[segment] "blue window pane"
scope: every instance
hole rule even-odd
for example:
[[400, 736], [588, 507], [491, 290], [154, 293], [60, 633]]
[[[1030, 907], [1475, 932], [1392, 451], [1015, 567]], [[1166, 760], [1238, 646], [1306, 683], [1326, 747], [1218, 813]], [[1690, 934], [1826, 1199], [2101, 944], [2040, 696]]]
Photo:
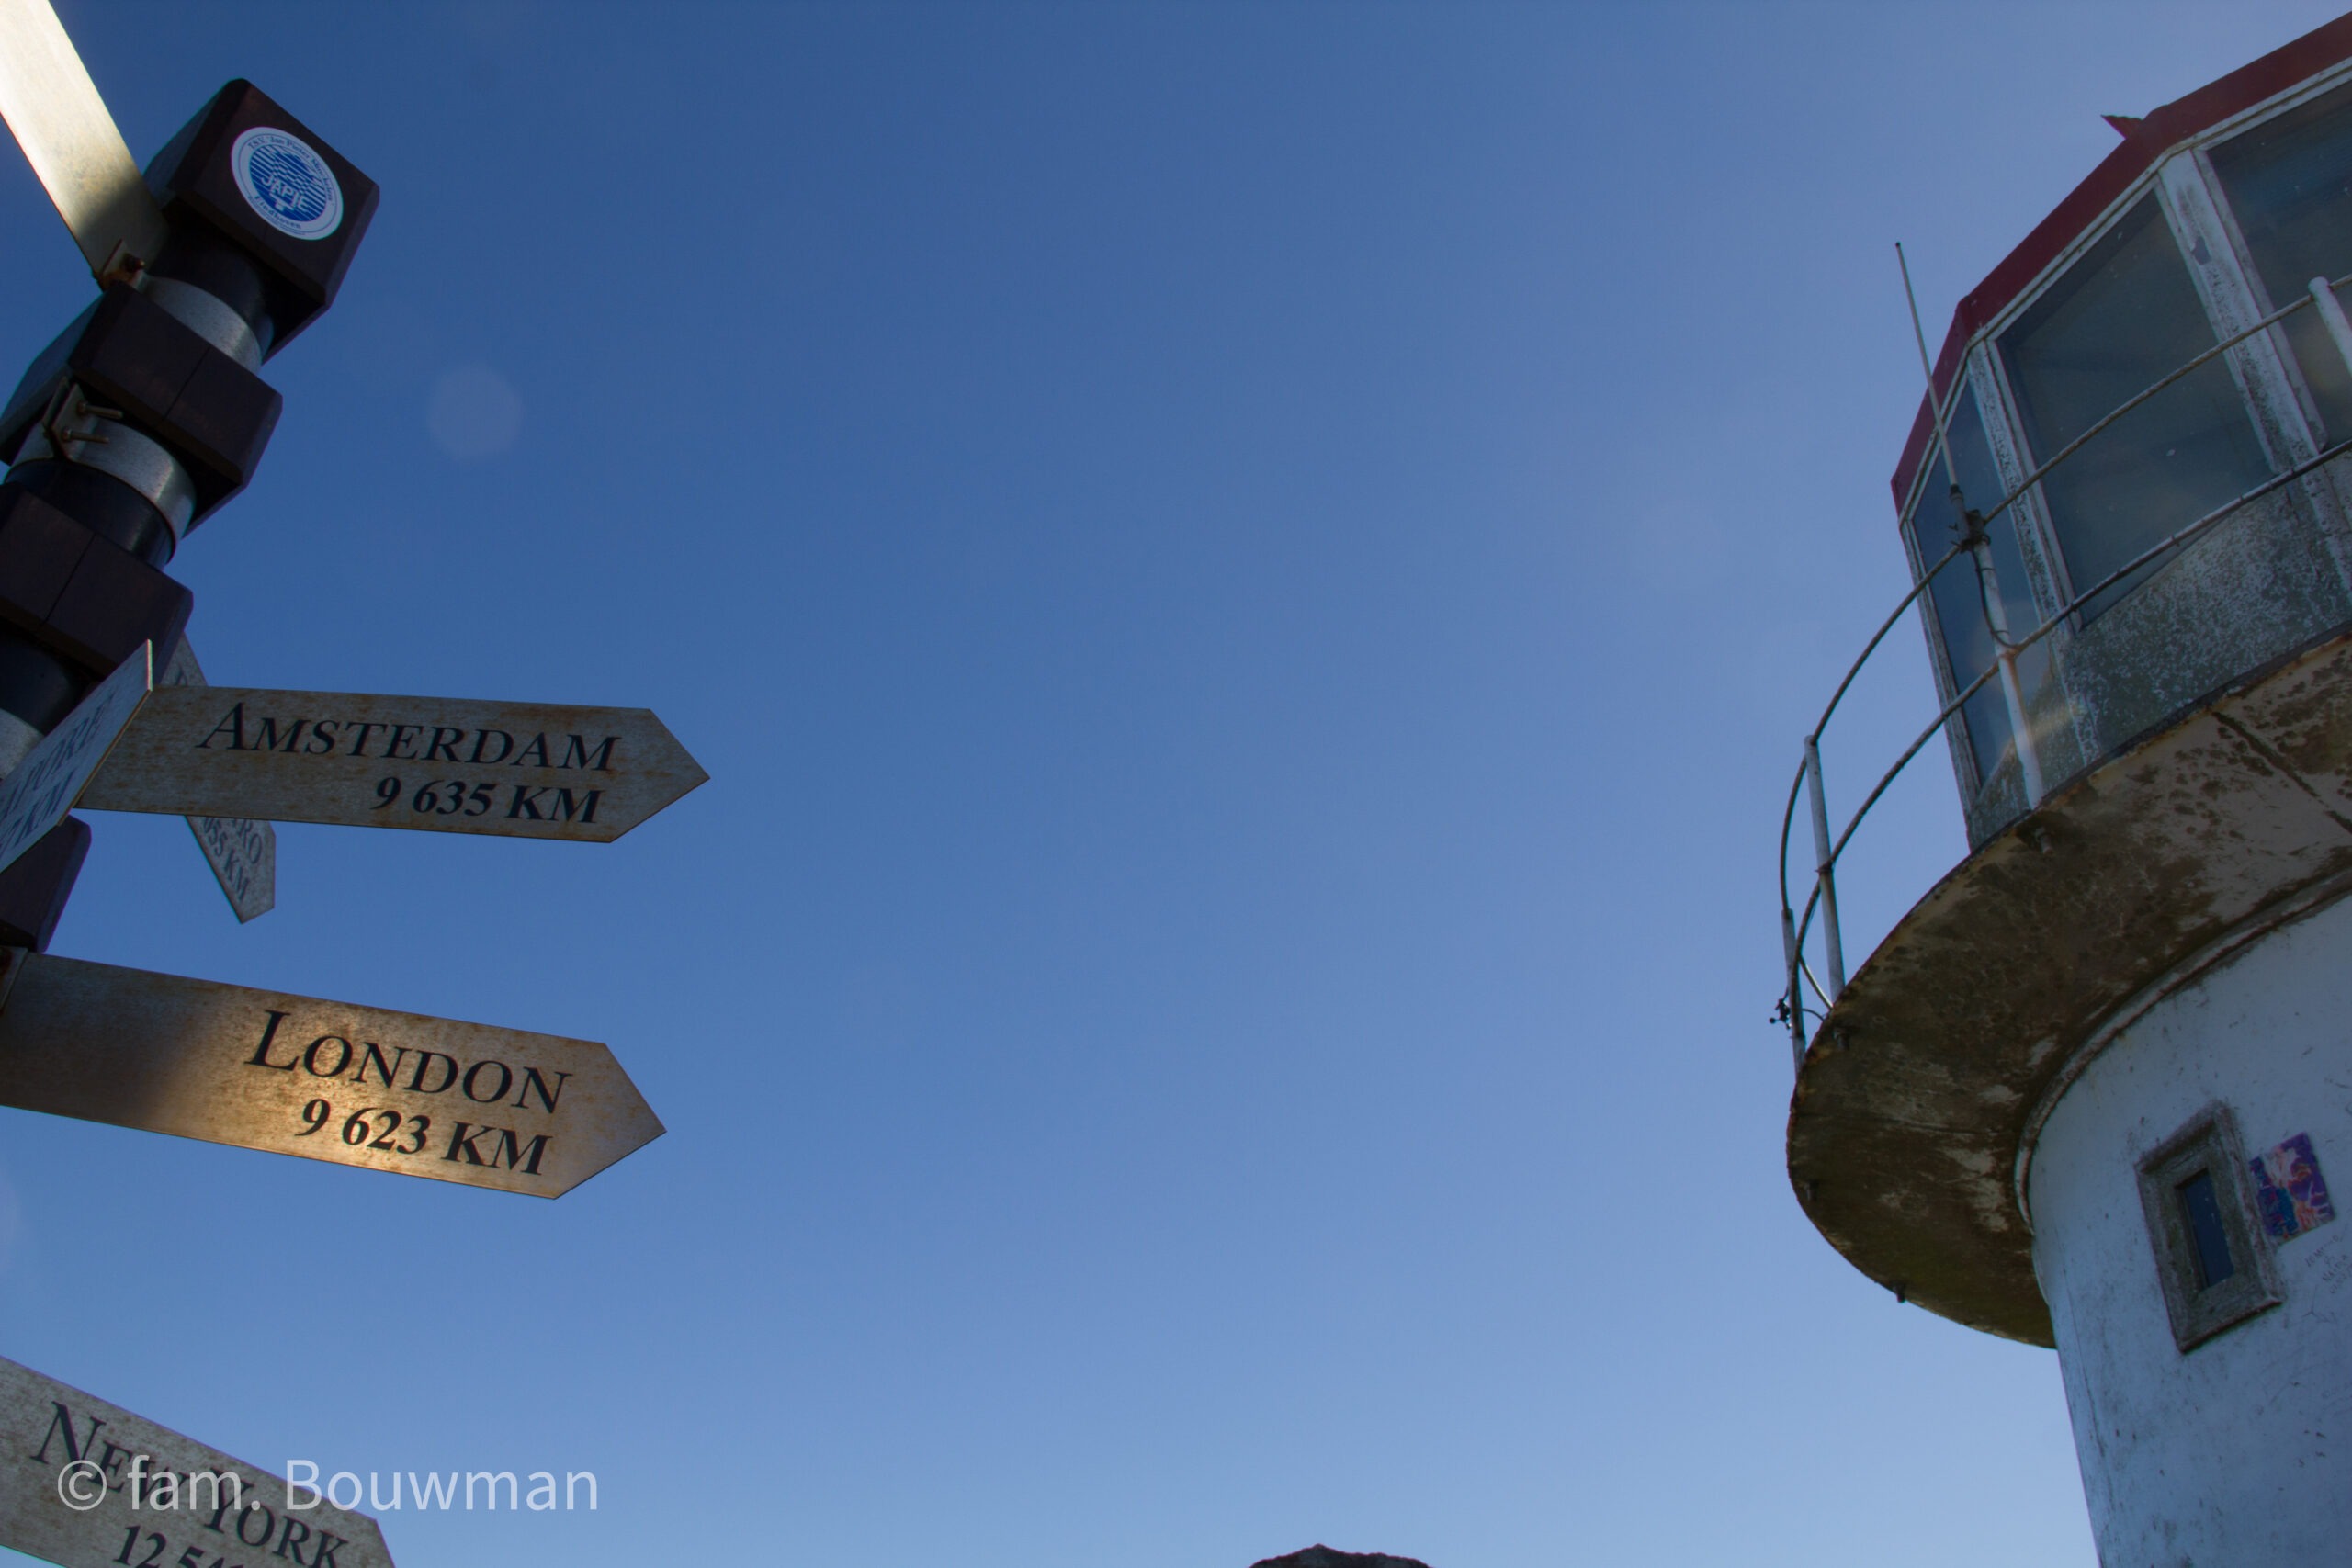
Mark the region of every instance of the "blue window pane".
[[[2303, 296], [2309, 280], [2317, 276], [2333, 280], [2352, 272], [2352, 89], [2346, 87], [2263, 123], [2214, 148], [2211, 155], [2272, 307], [2282, 307]], [[2285, 329], [2331, 442], [2352, 438], [2352, 375], [2312, 310], [2307, 309], [2290, 318]]]
[[2233, 1276], [2236, 1272], [2221, 1212], [2219, 1197], [2210, 1172], [2200, 1172], [2176, 1189], [2189, 1239], [2200, 1290], [2210, 1289]]
[[[2095, 248], [2039, 298], [2001, 339], [2035, 462], [2044, 462], [2106, 416], [2217, 341], [2154, 197], [2141, 200]], [[2227, 366], [2217, 357], [2096, 435], [2043, 479], [2043, 496], [2075, 593], [2086, 591], [2177, 530], [2244, 493], [2267, 477], [2269, 466]], [[2099, 614], [2137, 585], [2153, 565], [2103, 592], [2083, 608], [2086, 619]]]

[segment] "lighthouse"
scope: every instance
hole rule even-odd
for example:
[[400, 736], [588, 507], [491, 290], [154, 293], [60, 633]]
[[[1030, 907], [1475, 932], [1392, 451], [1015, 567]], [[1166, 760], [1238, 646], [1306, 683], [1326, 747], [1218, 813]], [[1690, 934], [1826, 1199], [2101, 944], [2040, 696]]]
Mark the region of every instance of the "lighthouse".
[[[1937, 716], [1904, 756], [1860, 760], [1836, 750], [1838, 694], [1806, 742], [1783, 822], [1782, 1014], [1797, 1060], [1786, 1156], [1795, 1198], [1829, 1244], [1898, 1298], [1973, 1328], [2056, 1349], [2098, 1549], [2108, 1567], [2341, 1561], [2352, 1536], [2352, 1224], [2336, 1223], [2352, 1189], [2352, 17], [2341, 18], [2141, 118], [2112, 118], [2121, 142], [1959, 303], [1927, 388], [1892, 480], [1913, 583], [1863, 657], [1916, 615], [1937, 681]], [[1969, 851], [1849, 973], [1835, 895], [1859, 827], [1895, 773], [1949, 753]]]

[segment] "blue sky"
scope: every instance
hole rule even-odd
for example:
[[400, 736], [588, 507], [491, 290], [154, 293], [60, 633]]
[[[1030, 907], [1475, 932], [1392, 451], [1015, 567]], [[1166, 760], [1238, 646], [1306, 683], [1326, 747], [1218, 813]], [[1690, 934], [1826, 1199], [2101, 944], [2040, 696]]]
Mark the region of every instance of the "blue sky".
[[[54, 952], [610, 1042], [670, 1134], [555, 1203], [0, 1112], [0, 1352], [263, 1465], [596, 1471], [595, 1515], [385, 1514], [401, 1565], [707, 1563], [1230, 1568], [1319, 1540], [1465, 1568], [1558, 1564], [2092, 1562], [2055, 1359], [1897, 1305], [1817, 1238], [1786, 1189], [1772, 852], [1798, 736], [1905, 579], [1886, 489], [1919, 378], [1891, 245], [1906, 242], [1930, 325], [2114, 143], [2099, 113], [2143, 113], [2328, 18], [2321, 5], [2089, 6], [148, 6], [75, 0], [59, 9], [142, 161], [229, 76], [249, 75], [383, 185], [383, 205], [336, 307], [267, 367], [287, 409], [257, 482], [191, 538], [173, 569], [198, 595], [192, 634], [216, 682], [653, 706], [713, 782], [612, 847], [281, 827], [277, 911], [240, 930], [177, 822], [107, 815]], [[21, 162], [0, 159], [0, 337], [26, 362], [87, 299], [87, 274]], [[1857, 845], [1849, 920], [1880, 931], [1962, 851], [1949, 771], [1930, 754]], [[1906, 632], [1829, 749], [1844, 804], [1933, 710], [1924, 659]]]

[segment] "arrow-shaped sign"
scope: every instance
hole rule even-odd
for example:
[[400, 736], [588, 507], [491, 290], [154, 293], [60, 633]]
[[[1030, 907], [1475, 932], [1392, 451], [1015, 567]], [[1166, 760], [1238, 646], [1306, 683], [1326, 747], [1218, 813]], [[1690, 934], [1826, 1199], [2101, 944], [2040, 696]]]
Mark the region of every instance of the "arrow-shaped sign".
[[0, 955], [0, 1105], [421, 1177], [549, 1197], [559, 1196], [662, 1134], [662, 1125], [605, 1044], [5, 949]]
[[166, 687], [151, 694], [78, 799], [87, 808], [603, 841], [614, 840], [705, 781], [707, 775], [650, 710], [217, 687]]
[[273, 1475], [7, 1359], [0, 1359], [0, 1545], [72, 1568], [188, 1564], [209, 1568], [285, 1558], [298, 1563], [342, 1568], [392, 1568], [377, 1522]]
[[152, 645], [144, 644], [113, 673], [91, 691], [67, 717], [51, 729], [0, 784], [0, 870], [8, 865], [63, 820], [84, 786], [146, 696], [151, 683]]
[[[242, 923], [248, 922], [274, 908], [276, 837], [269, 822], [241, 818], [188, 816], [186, 819], [218, 883]], [[162, 676], [163, 685], [204, 687], [208, 682], [188, 642], [182, 637]]]

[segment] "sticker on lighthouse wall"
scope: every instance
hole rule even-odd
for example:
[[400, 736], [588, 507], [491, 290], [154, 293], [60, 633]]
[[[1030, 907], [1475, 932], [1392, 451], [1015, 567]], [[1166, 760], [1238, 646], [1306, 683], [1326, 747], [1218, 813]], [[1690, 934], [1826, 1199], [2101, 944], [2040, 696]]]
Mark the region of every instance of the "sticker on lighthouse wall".
[[300, 240], [320, 240], [334, 232], [343, 216], [343, 198], [334, 173], [321, 154], [296, 135], [273, 128], [255, 127], [242, 133], [232, 146], [230, 164], [237, 187], [255, 212], [278, 231]]
[[2257, 1185], [2256, 1204], [2267, 1230], [2273, 1238], [2284, 1240], [2332, 1221], [2336, 1215], [2308, 1134], [2300, 1134], [2249, 1162]]

